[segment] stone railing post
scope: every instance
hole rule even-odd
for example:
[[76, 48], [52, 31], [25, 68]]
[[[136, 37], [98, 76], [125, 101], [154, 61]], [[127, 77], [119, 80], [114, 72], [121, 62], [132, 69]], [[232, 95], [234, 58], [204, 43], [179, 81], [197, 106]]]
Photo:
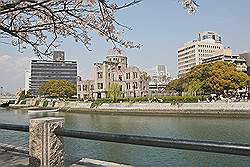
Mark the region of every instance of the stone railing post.
[[30, 119], [29, 130], [29, 153], [30, 157], [29, 160], [30, 166], [44, 166], [48, 167], [57, 166], [64, 166], [64, 152], [63, 141], [62, 137], [56, 136], [54, 132], [55, 128], [63, 128], [64, 126], [64, 118], [44, 117], [45, 118]]

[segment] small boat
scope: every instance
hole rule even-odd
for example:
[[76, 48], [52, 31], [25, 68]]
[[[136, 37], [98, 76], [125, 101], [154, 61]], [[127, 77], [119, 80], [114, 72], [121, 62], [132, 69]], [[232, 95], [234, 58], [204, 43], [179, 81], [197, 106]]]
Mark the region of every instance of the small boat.
[[41, 113], [54, 112], [59, 112], [60, 109], [59, 108], [57, 109], [43, 110], [44, 109], [38, 110], [40, 109], [32, 110], [28, 110], [28, 114], [37, 113]]

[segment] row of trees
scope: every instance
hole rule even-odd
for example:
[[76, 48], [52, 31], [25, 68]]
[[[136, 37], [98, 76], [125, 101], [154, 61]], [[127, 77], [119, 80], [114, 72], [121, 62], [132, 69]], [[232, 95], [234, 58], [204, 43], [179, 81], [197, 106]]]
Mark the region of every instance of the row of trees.
[[172, 81], [167, 85], [166, 90], [170, 91], [185, 92], [193, 92], [214, 93], [222, 93], [226, 89], [230, 89], [235, 90], [239, 88], [244, 88], [247, 84], [247, 80], [250, 78], [243, 72], [237, 71], [237, 70], [234, 64], [220, 61], [220, 62], [211, 63], [198, 65], [192, 68], [189, 73], [188, 73], [184, 76], [178, 79]]

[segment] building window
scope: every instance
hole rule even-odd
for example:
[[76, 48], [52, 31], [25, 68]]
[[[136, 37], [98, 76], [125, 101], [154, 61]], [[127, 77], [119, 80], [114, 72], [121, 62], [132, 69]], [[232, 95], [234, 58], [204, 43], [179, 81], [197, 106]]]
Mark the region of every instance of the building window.
[[130, 79], [130, 73], [126, 73], [126, 79]]
[[101, 72], [97, 72], [97, 78], [100, 79], [103, 77], [103, 73]]
[[87, 85], [83, 85], [83, 91], [87, 91]]
[[90, 90], [94, 90], [94, 85], [91, 85], [90, 88]]
[[81, 91], [81, 85], [78, 85], [78, 91]]
[[122, 81], [122, 75], [119, 75], [119, 81]]
[[137, 72], [133, 72], [133, 78], [137, 78]]
[[126, 86], [127, 90], [130, 90], [130, 83], [127, 83]]
[[97, 84], [98, 88], [99, 89], [103, 89], [103, 83], [99, 83]]
[[133, 89], [138, 89], [138, 85], [137, 82], [133, 82]]

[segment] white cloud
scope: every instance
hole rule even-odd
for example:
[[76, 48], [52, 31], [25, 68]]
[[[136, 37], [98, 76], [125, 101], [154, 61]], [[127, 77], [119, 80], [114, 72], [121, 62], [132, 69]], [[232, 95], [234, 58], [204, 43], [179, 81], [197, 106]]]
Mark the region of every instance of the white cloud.
[[0, 55], [0, 64], [1, 64], [9, 60], [10, 58], [11, 60], [11, 56], [7, 55]]
[[12, 92], [16, 92], [17, 89], [25, 87], [24, 86], [24, 73], [25, 69], [29, 68], [30, 58], [25, 56], [16, 56], [4, 55], [0, 55], [0, 85], [3, 86], [5, 91]]

